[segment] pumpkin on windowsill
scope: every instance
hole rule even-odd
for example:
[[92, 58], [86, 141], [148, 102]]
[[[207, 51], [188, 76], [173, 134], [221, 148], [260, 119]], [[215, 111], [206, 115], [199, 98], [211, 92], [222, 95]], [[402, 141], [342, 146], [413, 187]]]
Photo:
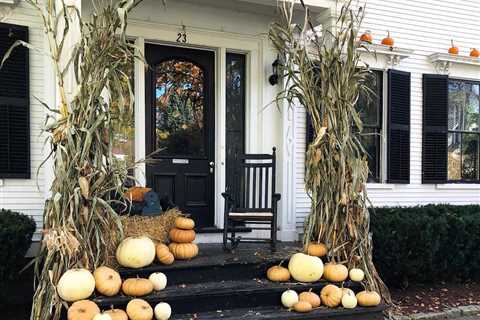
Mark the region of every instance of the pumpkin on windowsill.
[[381, 44], [386, 46], [393, 47], [394, 43], [394, 39], [390, 36], [390, 32], [388, 30], [387, 32], [387, 37], [383, 39], [382, 38]]
[[459, 49], [456, 45], [455, 47], [453, 40], [451, 40], [451, 46], [448, 50], [448, 53], [452, 55], [458, 55], [459, 51]]
[[360, 40], [361, 42], [365, 42], [371, 44], [373, 42], [373, 38], [370, 31], [368, 30], [366, 31], [361, 35]]
[[475, 49], [477, 48], [472, 48], [470, 52], [470, 57], [477, 58], [479, 58], [480, 57], [480, 53], [479, 50]]

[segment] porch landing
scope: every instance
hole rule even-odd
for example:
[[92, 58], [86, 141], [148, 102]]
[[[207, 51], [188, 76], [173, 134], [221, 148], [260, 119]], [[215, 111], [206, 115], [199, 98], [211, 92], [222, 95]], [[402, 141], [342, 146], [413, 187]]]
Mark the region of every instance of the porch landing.
[[[241, 244], [235, 253], [224, 252], [220, 244], [200, 244], [200, 255], [191, 261], [177, 261], [169, 266], [154, 264], [148, 267], [136, 270], [123, 268], [119, 270], [122, 278], [137, 277], [148, 277], [150, 273], [159, 271], [165, 273], [168, 278], [168, 284], [166, 289], [159, 292], [155, 292], [142, 298], [149, 302], [153, 306], [159, 302], [167, 302], [171, 305], [173, 312], [172, 319], [182, 320], [191, 319], [199, 320], [226, 319], [280, 319], [302, 319], [377, 320], [383, 319], [382, 313], [386, 306], [381, 306], [374, 308], [359, 308], [348, 310], [342, 308], [330, 309], [322, 307], [307, 314], [301, 314], [288, 311], [280, 306], [280, 294], [287, 289], [293, 289], [299, 292], [311, 290], [317, 293], [328, 283], [321, 281], [311, 284], [307, 284], [295, 282], [281, 283], [274, 283], [266, 279], [266, 271], [269, 267], [289, 258], [292, 253], [297, 252], [302, 246], [298, 243], [291, 243], [279, 242], [277, 253], [271, 253], [268, 245], [248, 244]], [[113, 306], [124, 309], [132, 297], [120, 295], [115, 297], [108, 297], [98, 296], [93, 299], [102, 309], [107, 309]], [[359, 286], [346, 281], [343, 285], [355, 291], [362, 290]]]

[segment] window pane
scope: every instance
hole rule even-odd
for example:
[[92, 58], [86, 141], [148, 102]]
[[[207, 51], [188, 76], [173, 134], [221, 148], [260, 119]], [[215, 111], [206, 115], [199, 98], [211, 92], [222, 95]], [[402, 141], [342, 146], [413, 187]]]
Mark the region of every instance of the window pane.
[[173, 59], [165, 61], [156, 66], [156, 86], [155, 90], [156, 100], [156, 145], [158, 149], [164, 149], [160, 154], [175, 156], [205, 156], [204, 107], [204, 77], [202, 69], [198, 66], [190, 62], [177, 59]]
[[380, 181], [380, 172], [379, 168], [380, 158], [380, 136], [377, 130], [369, 128], [365, 128], [361, 135], [360, 134], [360, 139], [368, 157], [368, 164], [370, 173], [369, 177], [369, 181], [378, 182]]
[[375, 71], [367, 77], [367, 81], [366, 86], [370, 89], [367, 91], [365, 91], [360, 94], [357, 104], [357, 110], [364, 125], [367, 126], [380, 126], [381, 124], [382, 89], [382, 73], [378, 71]]
[[448, 123], [449, 130], [474, 131], [478, 131], [479, 129], [480, 100], [479, 89], [479, 85], [469, 82], [454, 80], [449, 81], [449, 100]]
[[461, 164], [461, 133], [449, 133], [448, 136], [448, 180], [460, 180], [462, 175], [461, 170], [462, 165]]
[[476, 134], [462, 134], [462, 178], [466, 180], [478, 180], [479, 168], [479, 137], [480, 135]]

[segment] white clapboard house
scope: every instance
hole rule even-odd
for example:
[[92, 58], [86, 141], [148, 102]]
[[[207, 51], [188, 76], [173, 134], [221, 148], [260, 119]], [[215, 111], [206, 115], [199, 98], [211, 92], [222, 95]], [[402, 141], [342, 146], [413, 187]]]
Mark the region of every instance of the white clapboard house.
[[[169, 194], [176, 204], [185, 208], [195, 208], [201, 215], [202, 223], [211, 233], [200, 235], [198, 241], [220, 241], [215, 228], [222, 229], [224, 204], [221, 194], [231, 177], [232, 153], [272, 153], [272, 147], [277, 147], [276, 191], [282, 194], [278, 214], [279, 240], [295, 240], [302, 231], [304, 217], [309, 213], [310, 201], [304, 189], [304, 167], [306, 144], [310, 136], [305, 109], [301, 106], [278, 108], [272, 102], [281, 85], [269, 83], [269, 78], [275, 71], [272, 65], [277, 56], [268, 39], [269, 24], [276, 16], [277, 0], [172, 0], [164, 7], [159, 0], [145, 0], [131, 15], [128, 32], [153, 68], [147, 69], [137, 61], [132, 72], [135, 89], [135, 109], [132, 115], [132, 126], [119, 133], [116, 152], [126, 159], [141, 159], [157, 147], [167, 147], [162, 167], [138, 167], [135, 173], [139, 181], [162, 194]], [[470, 48], [480, 47], [480, 2], [476, 0], [366, 0], [366, 14], [361, 30], [371, 30], [376, 56], [364, 51], [361, 56], [372, 67], [377, 81], [371, 86], [379, 94], [377, 99], [362, 107], [366, 130], [377, 135], [370, 135], [363, 140], [370, 154], [371, 181], [368, 185], [369, 196], [375, 206], [409, 206], [433, 203], [468, 204], [480, 202], [480, 59], [469, 57]], [[37, 174], [37, 170], [48, 153], [41, 131], [46, 111], [35, 97], [55, 105], [55, 80], [49, 60], [37, 52], [19, 49], [0, 73], [0, 208], [11, 209], [33, 216], [41, 231], [44, 202], [48, 197], [52, 171], [48, 162]], [[24, 39], [41, 49], [46, 44], [41, 21], [34, 9], [22, 0], [0, 0], [0, 56], [14, 39]], [[179, 71], [189, 73], [178, 86], [187, 86], [194, 92], [182, 98], [189, 99], [190, 117], [184, 117], [168, 109], [172, 100], [161, 81]], [[335, 23], [337, 8], [334, 0], [305, 0], [320, 31], [326, 30]], [[90, 0], [72, 0], [85, 16], [93, 9]], [[396, 42], [392, 49], [378, 45], [388, 30]], [[447, 54], [453, 38], [460, 51], [457, 57]]]

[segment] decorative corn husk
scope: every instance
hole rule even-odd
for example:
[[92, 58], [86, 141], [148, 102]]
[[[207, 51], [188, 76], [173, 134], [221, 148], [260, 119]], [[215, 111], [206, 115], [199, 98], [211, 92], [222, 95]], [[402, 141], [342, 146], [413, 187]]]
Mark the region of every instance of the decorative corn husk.
[[[95, 13], [85, 22], [76, 8], [55, 0], [26, 0], [37, 9], [43, 20], [50, 52], [46, 53], [51, 59], [56, 76], [60, 101], [58, 106], [53, 108], [44, 104], [50, 112], [45, 126], [54, 161], [54, 180], [51, 187], [51, 198], [46, 202], [44, 216], [44, 233], [40, 252], [35, 264], [36, 283], [31, 316], [31, 320], [60, 319], [62, 303], [56, 292], [56, 285], [60, 277], [68, 268], [81, 267], [91, 270], [106, 261], [108, 254], [107, 248], [116, 246], [122, 234], [122, 225], [119, 217], [110, 205], [123, 194], [122, 186], [127, 174], [127, 169], [124, 163], [114, 157], [112, 150], [112, 120], [126, 109], [132, 107], [133, 99], [129, 76], [124, 72], [134, 59], [134, 48], [125, 38], [127, 13], [141, 1], [137, 0], [121, 0], [115, 3], [108, 1], [94, 1]], [[69, 75], [73, 74], [78, 87], [72, 93], [66, 84]], [[72, 29], [81, 31], [78, 41], [69, 41]], [[32, 48], [28, 43], [18, 42], [6, 53], [5, 60], [16, 46], [23, 45]], [[115, 101], [115, 108], [111, 108], [109, 101]]]
[[388, 290], [378, 275], [372, 260], [372, 243], [369, 227], [370, 222], [365, 184], [368, 177], [367, 157], [358, 137], [357, 133], [362, 131], [362, 123], [355, 107], [360, 92], [368, 89], [364, 81], [369, 74], [368, 68], [361, 64], [357, 50], [360, 45], [356, 40], [358, 27], [363, 17], [363, 10], [353, 11], [348, 3], [343, 6], [336, 25], [331, 32], [325, 30], [321, 36], [313, 29], [308, 10], [305, 6], [305, 20], [302, 26], [293, 23], [294, 2], [283, 2], [280, 6], [280, 18], [270, 26], [270, 38], [281, 56], [285, 88], [279, 95], [277, 101], [286, 101], [290, 104], [299, 103], [305, 107], [310, 117], [315, 133], [315, 139], [308, 147], [306, 158], [306, 173], [305, 184], [307, 192], [311, 199], [311, 212], [305, 221], [304, 238], [305, 245], [312, 241], [325, 243], [329, 248], [328, 260], [345, 263], [350, 267], [360, 267], [366, 272], [364, 284], [367, 289], [380, 292], [386, 300], [390, 301]]

